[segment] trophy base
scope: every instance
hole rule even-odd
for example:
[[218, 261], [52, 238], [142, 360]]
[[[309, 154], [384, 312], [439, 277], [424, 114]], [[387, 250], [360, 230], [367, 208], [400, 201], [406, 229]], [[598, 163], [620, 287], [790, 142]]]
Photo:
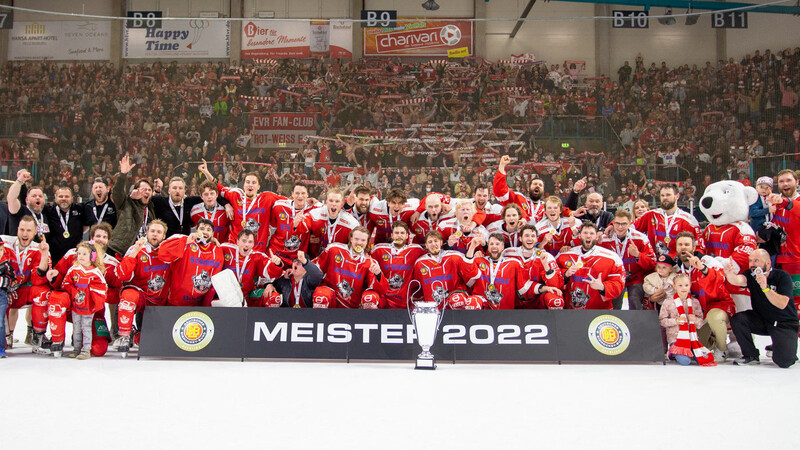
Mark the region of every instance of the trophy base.
[[436, 367], [435, 360], [431, 358], [432, 359], [422, 358], [418, 358], [416, 361], [415, 369], [434, 370]]

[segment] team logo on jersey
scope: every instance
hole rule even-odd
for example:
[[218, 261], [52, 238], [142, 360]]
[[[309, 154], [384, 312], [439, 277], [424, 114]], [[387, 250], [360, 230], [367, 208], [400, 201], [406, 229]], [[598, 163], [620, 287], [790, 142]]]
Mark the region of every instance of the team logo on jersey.
[[574, 308], [579, 309], [585, 308], [585, 307], [588, 302], [590, 298], [589, 294], [588, 294], [580, 288], [576, 288], [571, 295], [571, 301]]
[[337, 254], [337, 255], [334, 256], [334, 261], [337, 263], [341, 263], [343, 261], [343, 257], [342, 256]]
[[209, 316], [200, 312], [189, 312], [180, 317], [175, 323], [172, 330], [173, 339], [176, 345], [181, 349], [188, 352], [193, 352], [198, 351], [204, 348], [210, 343], [213, 338], [215, 328], [213, 322]]
[[655, 252], [659, 255], [668, 255], [669, 253], [669, 249], [667, 245], [662, 241], [658, 242], [657, 241]]
[[348, 299], [352, 296], [354, 290], [350, 284], [347, 280], [343, 280], [336, 284], [340, 294], [343, 298]]
[[383, 260], [388, 262], [390, 259], [390, 255], [388, 254], [383, 254], [382, 258]]
[[224, 260], [226, 261], [230, 261], [232, 258], [232, 256], [231, 255], [226, 253], [224, 256]]
[[286, 212], [281, 212], [279, 215], [279, 220], [284, 221], [286, 221], [288, 218], [288, 214], [284, 213]]
[[244, 229], [251, 231], [256, 235], [261, 225], [253, 218], [248, 218], [244, 227]]
[[74, 302], [77, 304], [83, 304], [85, 300], [85, 293], [81, 291], [79, 291], [76, 296], [75, 295]]
[[442, 286], [437, 286], [433, 288], [432, 294], [432, 298], [438, 303], [440, 303], [446, 300], [449, 294], [449, 292]]
[[500, 303], [503, 297], [502, 293], [497, 289], [494, 284], [488, 286], [485, 292], [486, 299], [496, 306]]
[[202, 272], [192, 277], [193, 286], [195, 290], [201, 293], [207, 292], [210, 288], [212, 284], [211, 278], [210, 274], [206, 271], [202, 271]]
[[573, 262], [574, 261], [569, 260], [567, 262], [566, 260], [565, 266], [568, 268], [572, 266]]
[[148, 257], [147, 255], [143, 255], [140, 257], [140, 261], [144, 263], [146, 263], [148, 261]]
[[602, 315], [595, 318], [590, 324], [588, 328], [588, 334], [589, 340], [594, 348], [601, 353], [606, 355], [613, 356], [623, 353], [628, 347], [630, 343], [630, 333], [628, 327], [622, 320], [615, 316], [611, 315]]
[[479, 267], [481, 271], [485, 271], [487, 270], [487, 266], [485, 262], [481, 262], [479, 265]]
[[293, 235], [286, 239], [284, 242], [285, 249], [288, 251], [293, 251], [298, 250], [301, 244], [301, 239], [297, 236]]
[[423, 266], [420, 270], [421, 275], [426, 276], [428, 273], [429, 272], [427, 268]]
[[[404, 279], [399, 274], [395, 274], [390, 278], [388, 279], [388, 283], [391, 289], [400, 289], [404, 283]], [[389, 255], [385, 255], [383, 256], [387, 256]]]
[[161, 291], [165, 284], [165, 280], [162, 276], [158, 275], [150, 279], [149, 279], [147, 284], [149, 292], [157, 293]]
[[655, 217], [654, 217], [652, 218], [651, 219], [651, 225], [654, 227], [656, 227], [657, 223]]
[[193, 243], [189, 246], [191, 252], [198, 252], [199, 249], [197, 245]]
[[383, 227], [385, 224], [386, 223], [385, 220], [382, 219], [378, 219], [376, 222], [376, 223], [379, 227]]

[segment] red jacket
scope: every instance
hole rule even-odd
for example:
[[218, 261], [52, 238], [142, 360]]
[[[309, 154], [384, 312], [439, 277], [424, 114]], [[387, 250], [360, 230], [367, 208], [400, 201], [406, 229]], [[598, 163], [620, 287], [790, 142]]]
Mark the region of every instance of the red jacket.
[[234, 210], [234, 218], [230, 225], [230, 230], [227, 241], [231, 243], [236, 243], [240, 231], [245, 227], [255, 232], [255, 241], [254, 250], [264, 252], [267, 248], [267, 244], [270, 233], [270, 211], [277, 200], [285, 198], [269, 191], [257, 194], [253, 199], [247, 199], [243, 190], [236, 188], [228, 188], [218, 183], [219, 193], [230, 202]]
[[377, 244], [373, 249], [371, 255], [379, 264], [386, 280], [388, 288], [384, 295], [389, 308], [407, 308], [408, 296], [414, 269], [415, 262], [427, 252], [420, 246], [415, 244], [407, 245], [398, 250], [393, 244]]
[[481, 296], [487, 300], [490, 309], [514, 309], [517, 303], [517, 295], [524, 297], [532, 293], [534, 283], [520, 261], [515, 258], [506, 258], [502, 256], [496, 262], [489, 258], [481, 257], [476, 259], [475, 263], [480, 271], [480, 276], [473, 286], [473, 294]]
[[686, 268], [680, 263], [676, 266], [677, 273], [685, 273], [690, 276], [691, 284], [691, 295], [699, 300], [703, 310], [705, 317], [711, 309], [717, 308], [723, 310], [731, 318], [736, 311], [735, 304], [726, 287], [726, 277], [720, 264], [713, 258], [707, 255], [700, 258], [709, 270], [705, 276], [701, 272], [690, 267]]
[[800, 259], [800, 198], [796, 198], [792, 200], [786, 199], [780, 204], [776, 205], [776, 211], [773, 218], [773, 222], [783, 228], [786, 233], [786, 241], [781, 245], [780, 252], [777, 257], [776, 262], [780, 264], [797, 264]]
[[[649, 242], [648, 237], [642, 233], [630, 228], [626, 234], [626, 238], [621, 241], [617, 237], [615, 232], [611, 232], [613, 237], [609, 238], [604, 235], [600, 238], [598, 245], [615, 253], [622, 259], [626, 273], [626, 285], [642, 284], [645, 276], [653, 271], [655, 267], [655, 255], [652, 247]], [[639, 252], [639, 257], [634, 257], [630, 255], [629, 250], [634, 245]]]
[[[557, 258], [557, 262], [565, 273], [574, 264], [579, 264], [579, 269], [568, 279], [564, 294], [564, 298], [567, 309], [612, 309], [612, 300], [616, 298], [623, 292], [625, 285], [625, 273], [622, 261], [616, 253], [596, 245], [590, 250], [585, 253], [580, 245], [560, 254]], [[590, 286], [589, 276], [596, 278], [600, 278], [603, 282], [605, 290], [604, 295]]]
[[195, 242], [187, 244], [188, 236], [180, 235], [174, 235], [163, 242], [159, 248], [159, 256], [161, 260], [171, 265], [172, 274], [170, 278], [169, 291], [167, 303], [172, 306], [209, 306], [214, 297], [215, 292], [211, 281], [211, 277], [222, 270], [224, 258], [222, 248], [212, 243], [202, 246]]
[[575, 219], [574, 226], [569, 227], [569, 217], [562, 217], [555, 227], [546, 216], [536, 223], [536, 227], [539, 235], [539, 241], [543, 241], [543, 236], [547, 233], [551, 234], [553, 238], [542, 248], [547, 251], [552, 255], [556, 255], [560, 252], [562, 248], [566, 246], [567, 248], [579, 245], [579, 228], [582, 222], [578, 219]]
[[268, 249], [281, 258], [285, 263], [290, 264], [297, 255], [298, 251], [308, 252], [309, 237], [310, 236], [306, 221], [301, 221], [295, 229], [294, 224], [294, 220], [295, 216], [302, 213], [307, 214], [314, 208], [305, 207], [299, 211], [294, 209], [294, 201], [290, 199], [276, 201], [272, 209], [270, 221], [275, 230], [270, 238]]
[[[732, 260], [739, 268], [740, 274], [749, 269], [749, 254], [757, 248], [756, 236], [749, 224], [742, 222], [736, 222], [732, 224], [717, 226], [710, 223], [704, 231], [704, 237], [707, 254], [712, 257], [725, 258]], [[750, 296], [747, 288], [732, 285], [726, 281], [729, 294], [745, 295]]]
[[467, 283], [472, 284], [478, 280], [480, 273], [473, 260], [458, 252], [442, 250], [438, 256], [427, 254], [419, 258], [414, 265], [414, 279], [421, 284], [423, 294], [425, 301], [443, 302], [455, 291], [467, 291]]
[[[646, 234], [656, 255], [669, 253], [674, 255], [676, 252], [676, 244], [675, 239], [678, 233], [685, 231], [691, 232], [697, 241], [696, 250], [705, 254], [705, 247], [704, 240], [697, 221], [691, 214], [679, 209], [671, 216], [667, 216], [663, 209], [659, 208], [657, 209], [648, 211], [643, 215], [634, 221], [634, 226], [637, 230]], [[667, 233], [667, 224], [669, 224], [669, 232]]]
[[149, 304], [163, 306], [166, 302], [168, 289], [166, 287], [170, 277], [169, 264], [160, 258], [157, 249], [152, 249], [148, 243], [136, 254], [128, 252], [116, 268], [116, 277], [127, 287], [133, 287], [143, 292]]
[[204, 203], [200, 203], [193, 206], [190, 212], [191, 221], [194, 226], [196, 226], [199, 220], [204, 218], [209, 220], [213, 223], [214, 237], [220, 242], [227, 242], [229, 235], [229, 228], [231, 224], [224, 207], [218, 204], [210, 211], [206, 210]]
[[226, 243], [220, 246], [223, 254], [224, 261], [223, 268], [230, 270], [235, 274], [240, 283], [243, 296], [246, 300], [252, 292], [261, 282], [265, 283], [269, 280], [276, 278], [282, 275], [283, 271], [283, 266], [275, 266], [266, 255], [252, 250], [245, 258], [241, 256], [237, 245]]
[[381, 276], [380, 280], [369, 270], [371, 263], [371, 258], [363, 256], [355, 256], [348, 246], [337, 243], [329, 244], [315, 262], [324, 275], [322, 284], [334, 290], [337, 302], [332, 304], [331, 307], [354, 308], [360, 308], [362, 293], [368, 289], [375, 289], [380, 294], [385, 293], [388, 287], [385, 276]]
[[106, 301], [108, 287], [103, 274], [99, 269], [93, 266], [88, 267], [84, 267], [80, 265], [73, 265], [66, 273], [61, 284], [60, 288], [68, 293], [72, 301], [72, 311], [80, 315], [91, 315], [103, 309]]

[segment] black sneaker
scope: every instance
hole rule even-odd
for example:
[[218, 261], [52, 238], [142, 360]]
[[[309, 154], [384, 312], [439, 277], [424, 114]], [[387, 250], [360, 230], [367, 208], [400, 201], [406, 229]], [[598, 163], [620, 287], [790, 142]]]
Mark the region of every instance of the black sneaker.
[[744, 357], [739, 359], [735, 361], [734, 360], [734, 365], [756, 365], [760, 364], [760, 361], [758, 356], [753, 357], [747, 356]]

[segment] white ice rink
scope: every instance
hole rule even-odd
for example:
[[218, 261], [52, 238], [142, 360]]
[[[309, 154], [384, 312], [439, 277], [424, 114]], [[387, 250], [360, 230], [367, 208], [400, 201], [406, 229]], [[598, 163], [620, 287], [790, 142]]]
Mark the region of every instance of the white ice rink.
[[[30, 354], [30, 347], [20, 344], [0, 363], [3, 421], [0, 430], [0, 449], [278, 449], [531, 449], [535, 448], [736, 449], [800, 449], [796, 431], [800, 398], [800, 368], [779, 369], [763, 356], [761, 366], [737, 367], [729, 362], [712, 368], [650, 365], [536, 365], [440, 364], [436, 371], [415, 371], [412, 364], [231, 361], [136, 360], [134, 352], [125, 361], [113, 350], [103, 357], [80, 362], [63, 356], [61, 360]], [[24, 340], [24, 330], [17, 329], [17, 337]]]

